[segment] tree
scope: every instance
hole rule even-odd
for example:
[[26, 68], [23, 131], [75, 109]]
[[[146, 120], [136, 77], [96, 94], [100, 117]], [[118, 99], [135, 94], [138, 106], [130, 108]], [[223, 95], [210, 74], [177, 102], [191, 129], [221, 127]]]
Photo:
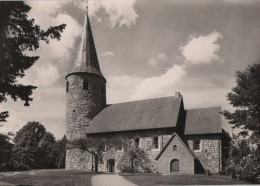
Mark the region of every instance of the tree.
[[[260, 158], [259, 154], [260, 146], [259, 140], [260, 134], [260, 80], [260, 63], [258, 63], [248, 66], [244, 72], [236, 71], [236, 87], [232, 88], [232, 92], [228, 93], [227, 98], [232, 106], [236, 108], [234, 112], [230, 112], [226, 110], [221, 111], [225, 118], [229, 120], [229, 123], [233, 125], [232, 128], [237, 128], [242, 129], [238, 136], [233, 134], [231, 145], [229, 157], [227, 164], [227, 173], [231, 172], [233, 177], [250, 181], [250, 182], [254, 182], [260, 173]], [[250, 138], [246, 139], [240, 139], [241, 135], [246, 136], [250, 135]]]
[[138, 147], [135, 147], [126, 145], [124, 148], [125, 149], [123, 155], [120, 160], [118, 164], [118, 168], [123, 172], [132, 172], [130, 173], [139, 172], [150, 172], [151, 170], [151, 164], [150, 160], [149, 160], [146, 152]]
[[[67, 149], [76, 149], [78, 148], [89, 153], [93, 155], [93, 162], [95, 162], [95, 168], [99, 167], [97, 165], [98, 162], [103, 163], [104, 157], [103, 158], [104, 152], [106, 152], [112, 150], [114, 150], [117, 146], [121, 145], [121, 139], [115, 138], [108, 138], [90, 137], [86, 137], [88, 138], [83, 138], [67, 141]], [[92, 171], [94, 171], [94, 166], [92, 166]], [[97, 172], [97, 169], [95, 169], [95, 172]]]
[[[16, 101], [18, 98], [25, 101], [25, 106], [29, 106], [28, 102], [33, 100], [30, 96], [37, 87], [32, 85], [24, 85], [17, 82], [17, 78], [21, 78], [25, 76], [24, 72], [32, 66], [39, 58], [39, 56], [29, 56], [24, 53], [27, 51], [34, 51], [38, 49], [40, 41], [44, 41], [49, 44], [49, 38], [60, 40], [61, 36], [61, 33], [64, 29], [66, 25], [64, 24], [48, 28], [46, 31], [41, 29], [40, 26], [35, 24], [33, 19], [29, 19], [27, 15], [31, 8], [22, 1], [12, 2], [5, 2], [1, 1], [0, 4], [0, 73], [0, 103], [7, 100], [7, 96]], [[7, 111], [0, 113], [0, 122], [4, 122], [9, 115]]]
[[10, 139], [8, 135], [0, 134], [0, 148], [1, 146], [0, 151], [0, 170], [2, 170], [6, 169], [11, 166], [11, 158], [13, 145], [14, 144], [10, 143]]
[[52, 147], [51, 152], [47, 155], [48, 163], [50, 166], [50, 168], [65, 168], [65, 164], [66, 150], [66, 137], [64, 134], [64, 136], [61, 140], [57, 140], [53, 146]]
[[257, 63], [250, 66], [243, 72], [236, 71], [236, 83], [237, 83], [236, 87], [232, 88], [232, 92], [227, 94], [227, 99], [233, 107], [237, 108], [234, 112], [230, 112], [225, 109], [222, 113], [226, 119], [228, 119], [230, 124], [234, 126], [231, 128], [239, 128], [243, 130], [239, 133], [242, 135], [247, 135], [250, 130], [254, 139], [259, 139], [260, 135], [260, 63]]
[[43, 138], [46, 134], [46, 130], [44, 126], [38, 122], [28, 122], [23, 128], [19, 130], [14, 138], [13, 143], [14, 141], [14, 147], [13, 156], [14, 154], [13, 160], [14, 166], [20, 168], [20, 169], [37, 168], [41, 168], [41, 164], [39, 164], [39, 156], [39, 148]]
[[250, 145], [250, 141], [246, 139], [239, 139], [239, 135], [233, 135], [232, 139], [233, 139], [231, 144], [230, 155], [228, 162], [227, 173], [231, 172], [233, 178], [241, 179], [249, 181], [252, 183], [256, 183], [257, 179], [260, 175], [260, 149], [258, 148], [254, 148]]
[[34, 161], [36, 161], [38, 166], [42, 168], [51, 168], [52, 166], [50, 161], [49, 163], [49, 156], [56, 141], [55, 142], [55, 138], [52, 133], [48, 132], [46, 133], [45, 133], [43, 137], [40, 141], [38, 145], [38, 148], [36, 149], [37, 153], [36, 158], [38, 158]]

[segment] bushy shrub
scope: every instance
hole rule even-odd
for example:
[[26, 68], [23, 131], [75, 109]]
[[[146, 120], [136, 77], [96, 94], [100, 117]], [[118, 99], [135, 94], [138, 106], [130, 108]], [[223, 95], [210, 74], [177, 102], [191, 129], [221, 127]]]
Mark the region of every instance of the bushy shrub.
[[151, 163], [146, 154], [145, 151], [137, 147], [131, 147], [133, 148], [129, 148], [125, 149], [124, 153], [119, 162], [118, 163], [118, 169], [122, 172], [133, 172], [131, 173], [138, 172], [150, 172], [151, 170]]
[[235, 145], [233, 144], [231, 147], [231, 155], [229, 160], [229, 164], [227, 168], [227, 171], [231, 173], [233, 178], [245, 180], [250, 182], [255, 183], [257, 178], [260, 174], [260, 160], [258, 150], [259, 152], [259, 146], [258, 148], [251, 146], [250, 147], [250, 142], [247, 140], [240, 140], [242, 141], [237, 141]]

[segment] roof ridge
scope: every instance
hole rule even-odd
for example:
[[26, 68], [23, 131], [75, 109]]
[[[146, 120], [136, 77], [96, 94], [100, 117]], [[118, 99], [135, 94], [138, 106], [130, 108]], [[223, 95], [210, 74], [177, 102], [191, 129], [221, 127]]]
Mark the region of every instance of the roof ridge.
[[164, 99], [169, 98], [173, 98], [177, 99], [180, 98], [181, 100], [182, 97], [169, 96], [167, 97], [153, 98], [149, 99], [141, 100], [128, 101], [124, 102], [111, 104], [107, 104], [107, 106], [114, 105], [122, 104], [129, 103], [142, 102], [154, 100]]

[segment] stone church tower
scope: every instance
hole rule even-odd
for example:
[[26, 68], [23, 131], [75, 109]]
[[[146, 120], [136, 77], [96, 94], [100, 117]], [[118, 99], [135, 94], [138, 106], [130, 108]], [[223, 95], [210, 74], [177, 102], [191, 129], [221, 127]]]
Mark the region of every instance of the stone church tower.
[[66, 77], [67, 82], [66, 95], [66, 134], [68, 140], [80, 138], [85, 136], [86, 131], [89, 125], [89, 121], [101, 110], [105, 107], [106, 103], [106, 80], [101, 73], [97, 55], [93, 37], [90, 24], [89, 18], [87, 12], [85, 19], [79, 47], [74, 66], [72, 70]]

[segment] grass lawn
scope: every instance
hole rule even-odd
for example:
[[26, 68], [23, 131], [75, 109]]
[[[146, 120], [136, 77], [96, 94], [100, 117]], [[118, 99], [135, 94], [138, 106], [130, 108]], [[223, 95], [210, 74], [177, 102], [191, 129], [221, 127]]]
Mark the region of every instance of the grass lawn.
[[170, 175], [150, 174], [121, 174], [125, 179], [129, 180], [129, 181], [138, 185], [168, 185], [195, 184], [202, 185], [221, 185], [226, 184], [224, 185], [233, 184], [247, 184], [247, 182], [235, 180], [228, 176], [220, 175], [214, 175], [208, 176], [203, 174], [191, 175]]
[[1, 181], [4, 182], [13, 184], [26, 185], [60, 185], [64, 186], [79, 185], [87, 185], [85, 186], [91, 185], [91, 178], [94, 174], [94, 173], [83, 171], [67, 171], [63, 169], [58, 169], [54, 170], [37, 170], [21, 172], [0, 172], [0, 184], [1, 186]]

